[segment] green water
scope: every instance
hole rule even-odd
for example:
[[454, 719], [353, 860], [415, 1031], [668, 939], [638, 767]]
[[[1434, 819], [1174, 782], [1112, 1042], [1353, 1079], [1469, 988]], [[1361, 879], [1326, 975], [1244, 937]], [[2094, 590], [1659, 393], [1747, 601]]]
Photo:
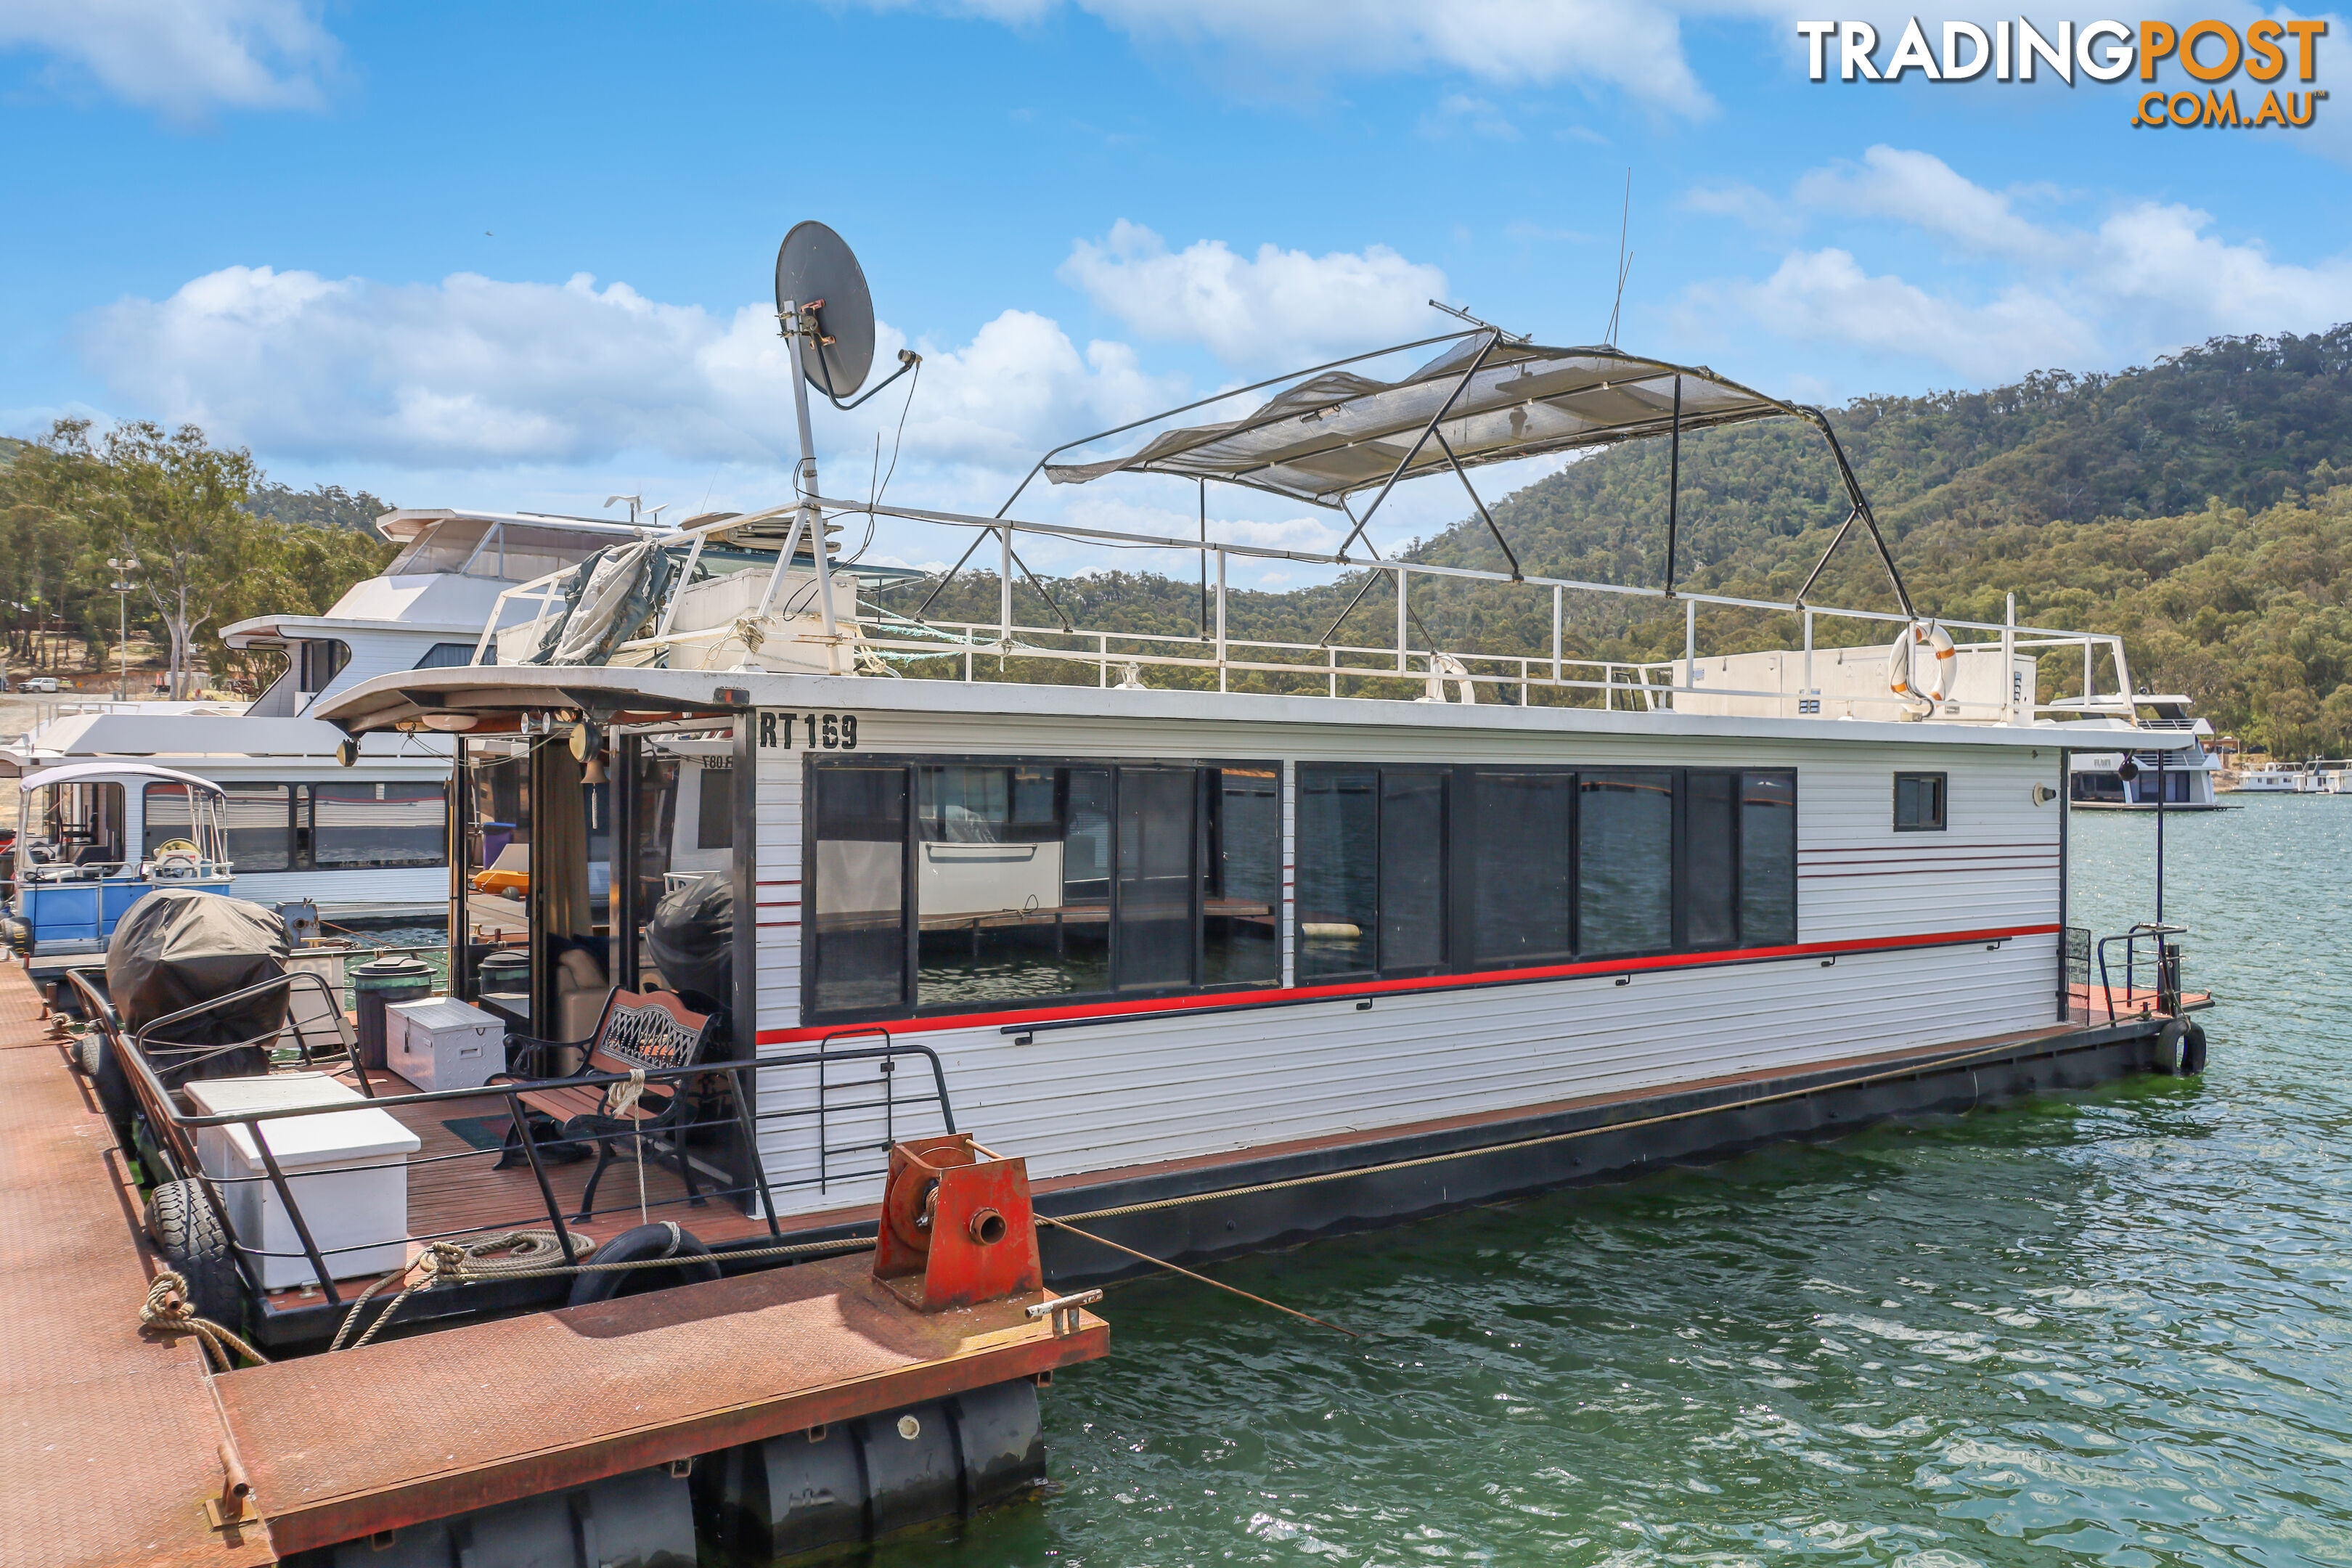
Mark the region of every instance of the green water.
[[[2223, 995], [2202, 1081], [2142, 1080], [2059, 1101], [1912, 1125], [1419, 1224], [1217, 1267], [1221, 1278], [1363, 1331], [1345, 1341], [1184, 1282], [1137, 1282], [1112, 1290], [1113, 1357], [1062, 1375], [1045, 1399], [1055, 1489], [1045, 1500], [881, 1552], [889, 1568], [1225, 1563], [1964, 1564], [2352, 1563], [2352, 1187], [2340, 1150], [2352, 1109], [2336, 1045], [2352, 950], [2336, 910], [2352, 847], [2352, 800], [2283, 798], [2168, 826], [2170, 918], [2188, 925], [2189, 982]], [[2150, 820], [2075, 818], [2075, 918], [2108, 932], [2148, 915]]]

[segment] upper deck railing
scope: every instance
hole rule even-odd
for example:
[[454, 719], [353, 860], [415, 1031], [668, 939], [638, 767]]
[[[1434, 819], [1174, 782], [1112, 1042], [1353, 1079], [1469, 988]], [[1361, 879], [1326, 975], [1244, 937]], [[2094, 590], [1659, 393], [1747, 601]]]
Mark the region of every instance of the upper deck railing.
[[[1578, 704], [1616, 710], [1674, 711], [1678, 699], [1761, 700], [1826, 716], [1814, 675], [1820, 619], [1895, 631], [1930, 626], [1951, 635], [1961, 660], [2000, 653], [2006, 672], [2016, 657], [2079, 653], [2081, 673], [2074, 692], [2044, 701], [2003, 676], [1988, 694], [1950, 694], [1933, 706], [1885, 687], [1829, 691], [1832, 707], [1872, 715], [2005, 724], [2065, 718], [2136, 719], [2130, 669], [2121, 637], [2016, 623], [1992, 623], [1643, 586], [1135, 533], [819, 498], [656, 535], [654, 547], [684, 552], [684, 564], [638, 630], [614, 647], [611, 663], [659, 665], [686, 644], [700, 645], [698, 668], [793, 670], [1034, 683], [1040, 660], [1089, 668], [1099, 687], [1139, 687], [1150, 669], [1184, 672], [1185, 684], [1212, 677], [1220, 691], [1243, 676], [1299, 695], [1394, 697], [1397, 680], [1420, 683], [1423, 700]], [[1191, 636], [1016, 620], [1013, 585], [1025, 572], [1013, 545], [1020, 534], [1119, 549], [1147, 548], [1199, 554], [1208, 582], [1209, 613], [1201, 633]], [[973, 531], [973, 546], [995, 542], [999, 614], [994, 621], [951, 620], [858, 606], [848, 566], [818, 572], [809, 542], [823, 539], [835, 518], [885, 517]], [[1234, 560], [1285, 562], [1366, 572], [1354, 599], [1320, 640], [1309, 643], [1236, 637], [1228, 630], [1228, 574]], [[1508, 655], [1435, 645], [1412, 610], [1415, 586], [1437, 581], [1498, 584], [1549, 599], [1549, 646]], [[1579, 658], [1564, 648], [1572, 595], [1680, 602], [1685, 613], [1683, 657], [1640, 662]], [[1705, 681], [1702, 610], [1781, 614], [1800, 620], [1803, 644], [1787, 654], [1804, 661], [1794, 689]], [[784, 517], [793, 521], [752, 608], [709, 626], [680, 615], [679, 599], [707, 542]], [[497, 663], [497, 632], [510, 600], [537, 605], [536, 615], [509, 632], [534, 645], [565, 604], [570, 568], [504, 590], [477, 643], [475, 663]], [[1385, 578], [1394, 607], [1394, 638], [1380, 645], [1337, 640], [1336, 631]], [[737, 651], [726, 667], [710, 663], [714, 630]]]

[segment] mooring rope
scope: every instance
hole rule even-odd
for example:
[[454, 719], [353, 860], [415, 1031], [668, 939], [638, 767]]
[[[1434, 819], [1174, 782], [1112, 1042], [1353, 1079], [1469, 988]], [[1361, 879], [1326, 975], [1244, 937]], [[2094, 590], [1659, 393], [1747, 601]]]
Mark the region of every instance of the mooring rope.
[[[437, 1284], [461, 1284], [478, 1279], [534, 1278], [680, 1267], [680, 1259], [668, 1256], [610, 1262], [541, 1262], [542, 1254], [561, 1251], [553, 1231], [527, 1231], [463, 1242], [433, 1242], [410, 1268], [372, 1282], [354, 1301], [329, 1350], [355, 1349], [368, 1342], [410, 1295]], [[877, 1245], [873, 1237], [845, 1237], [709, 1255], [713, 1263], [872, 1249]], [[395, 1279], [405, 1280], [411, 1270], [422, 1270], [418, 1279], [400, 1291], [367, 1331], [347, 1347], [342, 1343], [365, 1303]], [[596, 1242], [574, 1236], [575, 1251], [594, 1247]], [[507, 1258], [483, 1258], [480, 1254], [512, 1247]]]
[[269, 1365], [268, 1358], [232, 1331], [216, 1323], [196, 1315], [188, 1296], [188, 1281], [177, 1272], [164, 1269], [153, 1280], [139, 1312], [142, 1324], [169, 1337], [195, 1336], [226, 1371], [237, 1365], [234, 1352], [241, 1353], [257, 1365]]

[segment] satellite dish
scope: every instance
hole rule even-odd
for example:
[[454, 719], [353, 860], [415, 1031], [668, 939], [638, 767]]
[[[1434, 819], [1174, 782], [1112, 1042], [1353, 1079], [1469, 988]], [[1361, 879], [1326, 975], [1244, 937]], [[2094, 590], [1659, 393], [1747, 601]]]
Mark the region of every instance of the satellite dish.
[[803, 370], [810, 384], [834, 398], [846, 398], [858, 391], [871, 368], [875, 346], [875, 322], [870, 293], [858, 261], [845, 241], [827, 226], [812, 220], [799, 223], [789, 232], [778, 252], [775, 279], [777, 308], [781, 314], [790, 303], [803, 310], [815, 306], [816, 338], [803, 344]]

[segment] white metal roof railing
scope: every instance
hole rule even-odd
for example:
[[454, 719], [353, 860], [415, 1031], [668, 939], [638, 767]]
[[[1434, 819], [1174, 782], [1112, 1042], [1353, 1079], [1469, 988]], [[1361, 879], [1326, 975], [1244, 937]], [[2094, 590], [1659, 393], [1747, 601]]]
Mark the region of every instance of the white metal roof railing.
[[[1443, 680], [1527, 694], [1538, 689], [1598, 693], [1605, 706], [1637, 694], [1649, 710], [1672, 706], [1662, 695], [1698, 689], [1691, 674], [1700, 658], [1698, 612], [1703, 606], [1801, 616], [1810, 651], [1817, 616], [1891, 627], [1913, 624], [1913, 617], [1891, 612], [1527, 574], [1394, 560], [1369, 560], [1226, 542], [1160, 536], [815, 497], [649, 536], [652, 543], [692, 545], [688, 568], [676, 577], [652, 635], [625, 641], [622, 651], [645, 651], [709, 635], [712, 628], [674, 629], [678, 595], [691, 578], [691, 561], [712, 536], [797, 513], [754, 619], [764, 624], [799, 542], [819, 541], [834, 517], [866, 515], [968, 529], [999, 541], [999, 618], [993, 623], [956, 622], [877, 614], [835, 616], [830, 586], [840, 566], [818, 574], [824, 631], [799, 635], [777, 626], [762, 641], [794, 640], [907, 657], [963, 658], [965, 679], [977, 679], [982, 657], [1038, 658], [1094, 664], [1106, 686], [1113, 665], [1216, 671], [1223, 690], [1235, 673], [1324, 677], [1328, 696], [1343, 697], [1341, 677]], [[1205, 637], [1016, 624], [1012, 614], [1015, 533], [1037, 534], [1077, 542], [1196, 552], [1213, 559], [1213, 626]], [[1269, 642], [1227, 636], [1227, 566], [1234, 556], [1386, 573], [1394, 582], [1397, 635], [1389, 647]], [[2127, 658], [2120, 637], [2016, 624], [1935, 619], [1965, 650], [1999, 647], [2008, 654], [2081, 649], [2083, 683], [2074, 696], [2018, 704], [1946, 700], [1927, 718], [1979, 717], [2027, 722], [2042, 714], [2137, 720]], [[1501, 655], [1412, 646], [1410, 603], [1415, 577], [1504, 584], [1552, 595], [1550, 654]], [[1680, 660], [1631, 663], [1564, 658], [1565, 595], [1570, 592], [1683, 602], [1686, 646]], [[577, 568], [568, 567], [501, 591], [476, 644], [475, 663], [489, 649], [509, 600], [538, 603], [530, 626], [541, 629], [562, 599], [556, 585]], [[1884, 698], [1838, 695], [1836, 700], [1913, 711], [1916, 702], [1889, 692]], [[1709, 685], [1706, 697], [1786, 700], [1790, 693]], [[916, 626], [964, 639], [961, 646], [890, 634]], [[1160, 650], [1179, 644], [1205, 647], [1205, 656]], [[1091, 648], [1050, 646], [1064, 638], [1092, 642]], [[2113, 684], [2099, 681], [2102, 652]], [[855, 661], [845, 658], [832, 667], [850, 674]]]

